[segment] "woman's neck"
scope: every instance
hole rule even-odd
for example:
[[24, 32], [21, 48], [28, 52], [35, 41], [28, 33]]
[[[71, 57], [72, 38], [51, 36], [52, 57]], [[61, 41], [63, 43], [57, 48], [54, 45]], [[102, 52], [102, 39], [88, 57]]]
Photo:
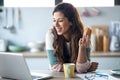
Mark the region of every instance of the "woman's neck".
[[66, 41], [69, 42], [70, 40], [70, 35], [68, 34], [64, 34], [66, 35], [63, 35]]

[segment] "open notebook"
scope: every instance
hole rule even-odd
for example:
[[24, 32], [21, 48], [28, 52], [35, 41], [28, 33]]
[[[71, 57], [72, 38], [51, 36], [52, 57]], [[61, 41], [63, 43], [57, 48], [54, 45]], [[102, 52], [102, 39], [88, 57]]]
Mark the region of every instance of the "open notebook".
[[16, 79], [21, 80], [35, 80], [42, 79], [51, 78], [52, 76], [52, 75], [41, 73], [34, 72], [30, 72], [30, 71], [24, 58], [22, 54], [12, 53], [0, 53], [0, 76], [4, 78]]

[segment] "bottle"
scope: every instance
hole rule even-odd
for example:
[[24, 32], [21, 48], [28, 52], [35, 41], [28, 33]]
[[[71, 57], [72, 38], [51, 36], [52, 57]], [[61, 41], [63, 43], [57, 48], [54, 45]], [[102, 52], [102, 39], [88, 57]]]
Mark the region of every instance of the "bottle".
[[96, 29], [96, 34], [97, 32], [96, 37], [96, 50], [99, 51], [103, 51], [103, 30], [101, 29]]
[[103, 35], [103, 50], [104, 52], [108, 52], [109, 50], [109, 38], [106, 34], [104, 37]]
[[91, 52], [95, 52], [96, 50], [96, 35], [92, 33], [91, 36]]

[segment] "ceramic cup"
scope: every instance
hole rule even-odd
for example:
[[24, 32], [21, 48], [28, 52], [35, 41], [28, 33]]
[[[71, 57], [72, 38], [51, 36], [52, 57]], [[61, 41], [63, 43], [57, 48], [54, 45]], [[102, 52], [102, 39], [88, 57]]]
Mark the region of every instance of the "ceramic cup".
[[65, 78], [73, 78], [74, 77], [75, 65], [74, 63], [64, 63], [63, 66]]

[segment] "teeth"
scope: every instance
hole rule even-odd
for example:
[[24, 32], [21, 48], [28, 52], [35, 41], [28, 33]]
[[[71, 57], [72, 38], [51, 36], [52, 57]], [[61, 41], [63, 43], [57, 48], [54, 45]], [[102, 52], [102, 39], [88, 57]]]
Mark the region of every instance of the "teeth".
[[58, 28], [55, 30], [59, 30], [58, 31], [62, 29]]
[[56, 28], [57, 32], [60, 32], [62, 29], [63, 28], [57, 27]]

